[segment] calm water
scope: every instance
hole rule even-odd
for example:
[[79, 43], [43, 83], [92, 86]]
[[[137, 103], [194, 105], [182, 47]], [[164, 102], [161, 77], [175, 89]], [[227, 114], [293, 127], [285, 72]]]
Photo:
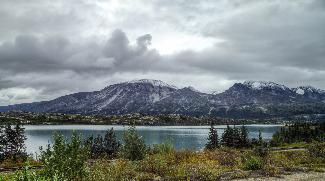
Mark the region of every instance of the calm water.
[[[137, 130], [139, 134], [143, 137], [147, 145], [157, 144], [161, 143], [167, 140], [171, 141], [176, 149], [188, 149], [199, 150], [203, 149], [206, 142], [209, 130], [209, 126], [136, 126]], [[39, 152], [39, 146], [45, 146], [52, 142], [52, 136], [54, 132], [59, 132], [68, 138], [69, 138], [74, 130], [82, 134], [83, 138], [91, 135], [95, 136], [99, 134], [103, 135], [107, 129], [109, 129], [113, 127], [116, 133], [119, 140], [121, 140], [124, 130], [128, 128], [124, 126], [89, 125], [36, 125], [38, 126], [30, 125], [25, 125], [25, 134], [27, 137], [26, 145], [27, 147], [27, 152], [33, 154]], [[258, 138], [258, 131], [261, 130], [263, 138], [268, 139], [272, 137], [273, 133], [277, 131], [281, 126], [279, 125], [247, 125], [249, 132], [249, 138]], [[221, 136], [226, 126], [223, 125], [215, 127], [218, 129], [218, 134]]]

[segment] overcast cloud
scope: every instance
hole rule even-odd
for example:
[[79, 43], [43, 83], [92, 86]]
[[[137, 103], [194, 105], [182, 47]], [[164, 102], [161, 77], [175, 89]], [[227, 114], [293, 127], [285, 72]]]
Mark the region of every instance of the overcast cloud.
[[219, 0], [194, 1], [176, 0], [61, 0], [55, 1], [45, 0], [2, 0], [0, 6], [0, 105], [4, 105], [53, 99], [59, 96], [74, 92], [99, 90], [110, 84], [142, 78], [159, 79], [179, 87], [191, 85], [203, 92], [223, 91], [234, 83], [249, 80], [263, 80], [276, 82], [293, 87], [299, 85], [311, 85], [325, 90], [325, 1], [321, 0]]

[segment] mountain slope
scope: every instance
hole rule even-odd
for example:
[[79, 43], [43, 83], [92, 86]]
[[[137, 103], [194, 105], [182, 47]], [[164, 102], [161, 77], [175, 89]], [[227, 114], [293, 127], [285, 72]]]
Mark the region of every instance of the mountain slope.
[[0, 111], [21, 110], [35, 112], [57, 112], [66, 113], [116, 115], [121, 114], [135, 113], [152, 114], [180, 114], [194, 116], [212, 116], [242, 118], [261, 118], [305, 114], [321, 114], [325, 113], [325, 91], [308, 86], [302, 86], [295, 88], [289, 88], [283, 85], [271, 82], [259, 81], [247, 81], [243, 83], [236, 83], [226, 91], [218, 94], [208, 94], [199, 92], [192, 87], [178, 88], [158, 80], [153, 80], [143, 79], [139, 80], [121, 83], [111, 85], [99, 91], [89, 92], [82, 92], [63, 96], [53, 100], [33, 103], [21, 104], [0, 107]]

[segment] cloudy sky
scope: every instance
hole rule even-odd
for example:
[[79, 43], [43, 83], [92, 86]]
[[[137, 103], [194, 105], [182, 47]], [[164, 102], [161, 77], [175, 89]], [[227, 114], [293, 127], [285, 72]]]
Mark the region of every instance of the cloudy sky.
[[159, 79], [179, 87], [191, 85], [203, 92], [223, 91], [234, 83], [249, 80], [260, 80], [273, 81], [293, 87], [299, 85], [311, 85], [325, 90], [325, 0], [209, 0], [203, 1], [189, 0], [35, 0], [0, 0], [0, 105], [47, 100], [73, 92], [99, 90], [110, 84], [142, 78]]

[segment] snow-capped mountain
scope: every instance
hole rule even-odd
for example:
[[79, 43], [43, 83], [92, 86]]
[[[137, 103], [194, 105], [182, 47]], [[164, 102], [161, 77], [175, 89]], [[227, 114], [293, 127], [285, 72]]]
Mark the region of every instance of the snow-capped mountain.
[[317, 100], [321, 100], [324, 101], [325, 99], [325, 91], [311, 86], [301, 86], [299, 87], [291, 89], [296, 93], [305, 97], [309, 99]]
[[216, 95], [217, 99], [224, 102], [224, 104], [236, 105], [257, 104], [268, 104], [287, 103], [291, 103], [295, 102], [300, 101], [301, 98], [296, 96], [298, 95], [295, 92], [286, 86], [271, 82], [259, 81], [247, 81], [243, 83], [236, 83], [231, 87], [227, 90], [222, 93]]
[[57, 112], [68, 113], [113, 115], [133, 113], [156, 114], [181, 114], [195, 116], [247, 117], [264, 117], [281, 115], [286, 114], [321, 113], [325, 113], [325, 91], [309, 86], [303, 86], [295, 88], [289, 88], [286, 86], [272, 82], [260, 81], [248, 81], [241, 83], [236, 83], [224, 92], [208, 94], [200, 92], [192, 87], [179, 88], [159, 80], [142, 79], [110, 85], [100, 91], [88, 92], [82, 92], [63, 96], [53, 100], [33, 103], [20, 104], [0, 107], [0, 111], [21, 110], [35, 112]]

